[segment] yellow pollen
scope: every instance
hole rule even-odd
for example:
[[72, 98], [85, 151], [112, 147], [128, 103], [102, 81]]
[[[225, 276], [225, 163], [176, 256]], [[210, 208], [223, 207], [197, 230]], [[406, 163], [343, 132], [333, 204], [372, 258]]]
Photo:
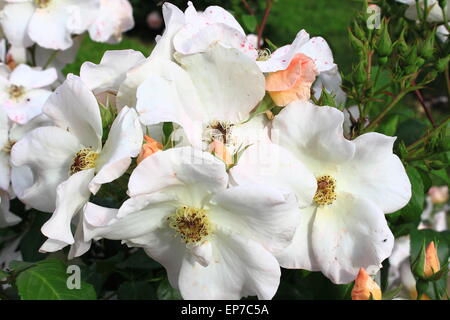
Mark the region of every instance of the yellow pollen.
[[35, 0], [34, 2], [37, 7], [40, 8], [45, 8], [50, 4], [51, 0]]
[[83, 149], [82, 149], [76, 154], [72, 164], [70, 168], [70, 173], [71, 175], [76, 173], [80, 171], [90, 169], [95, 167], [96, 161], [98, 154], [95, 152], [90, 148], [85, 148]]
[[336, 199], [336, 180], [332, 177], [328, 175], [327, 175], [317, 178], [317, 190], [313, 199], [319, 205], [331, 205]]
[[207, 237], [211, 235], [212, 231], [212, 226], [207, 216], [206, 210], [197, 208], [194, 208], [186, 206], [182, 206], [176, 210], [176, 212], [167, 218], [170, 227], [174, 229], [181, 238], [181, 240], [187, 244], [195, 244], [200, 243], [207, 239]]
[[25, 88], [22, 86], [15, 85], [11, 85], [9, 88], [8, 93], [11, 99], [15, 100], [19, 100], [25, 93]]

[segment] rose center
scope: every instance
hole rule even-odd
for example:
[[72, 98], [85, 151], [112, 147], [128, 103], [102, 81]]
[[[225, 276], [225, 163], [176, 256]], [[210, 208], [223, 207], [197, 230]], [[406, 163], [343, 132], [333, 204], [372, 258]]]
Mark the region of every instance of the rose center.
[[84, 170], [90, 169], [95, 167], [97, 156], [98, 158], [98, 153], [94, 152], [91, 148], [86, 148], [82, 149], [76, 154], [72, 164], [70, 168], [70, 173], [71, 175], [81, 171]]
[[23, 86], [17, 85], [11, 85], [9, 88], [8, 93], [11, 99], [15, 100], [19, 100], [25, 93], [25, 89]]
[[170, 227], [174, 229], [181, 238], [186, 244], [195, 244], [200, 243], [207, 239], [207, 237], [211, 235], [212, 231], [212, 227], [207, 215], [207, 211], [203, 209], [195, 208], [187, 206], [182, 206], [176, 210], [176, 212], [167, 218]]
[[258, 54], [257, 61], [266, 61], [270, 59], [271, 55], [271, 54], [270, 50], [266, 48], [267, 49], [262, 49], [258, 50]]
[[332, 176], [327, 175], [317, 178], [317, 190], [313, 199], [319, 205], [331, 205], [336, 199], [336, 181]]
[[213, 121], [206, 127], [205, 134], [205, 139], [208, 144], [215, 140], [221, 142], [225, 145], [230, 142], [231, 135], [233, 124], [226, 121]]

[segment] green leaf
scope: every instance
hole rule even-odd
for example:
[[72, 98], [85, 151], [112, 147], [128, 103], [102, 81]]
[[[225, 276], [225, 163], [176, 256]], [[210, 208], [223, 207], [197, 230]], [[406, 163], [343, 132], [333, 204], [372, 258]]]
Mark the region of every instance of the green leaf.
[[242, 21], [246, 29], [250, 32], [255, 32], [257, 24], [257, 21], [255, 16], [253, 15], [243, 15], [242, 17]]
[[182, 299], [182, 297], [179, 291], [171, 287], [170, 283], [167, 279], [163, 279], [165, 280], [162, 280], [157, 289], [156, 295], [159, 300], [178, 300]]
[[40, 253], [39, 250], [40, 246], [46, 241], [46, 237], [42, 234], [41, 229], [42, 225], [49, 219], [51, 215], [39, 212], [33, 212], [33, 217], [31, 226], [29, 230], [25, 234], [21, 240], [19, 245], [22, 256], [25, 261], [33, 262], [43, 260], [48, 254]]
[[121, 284], [118, 290], [118, 300], [147, 300], [156, 299], [156, 295], [155, 290], [152, 285], [145, 281], [129, 281]]
[[120, 268], [141, 269], [148, 270], [153, 270], [162, 268], [161, 264], [160, 264], [152, 259], [147, 255], [146, 255], [144, 251], [140, 249], [134, 253], [129, 256], [126, 260], [118, 264], [117, 267]]
[[8, 277], [9, 275], [10, 274], [2, 270], [0, 270], [0, 280], [2, 280]]
[[412, 186], [412, 196], [410, 201], [401, 211], [402, 216], [406, 221], [410, 222], [419, 220], [420, 216], [423, 211], [424, 202], [425, 198], [425, 191], [421, 175], [416, 168], [412, 167], [407, 167], [406, 171]]
[[379, 127], [378, 126], [377, 132], [379, 132], [389, 136], [394, 136], [396, 132], [399, 120], [399, 115], [393, 115], [388, 117], [387, 118]]
[[94, 289], [91, 284], [81, 281], [80, 285], [80, 289], [69, 289], [67, 286], [67, 280], [70, 275], [65, 271], [67, 270], [66, 266], [62, 261], [54, 259], [52, 259], [37, 262], [36, 265], [21, 272], [17, 278], [16, 284], [21, 298], [23, 300], [96, 300], [96, 294]]

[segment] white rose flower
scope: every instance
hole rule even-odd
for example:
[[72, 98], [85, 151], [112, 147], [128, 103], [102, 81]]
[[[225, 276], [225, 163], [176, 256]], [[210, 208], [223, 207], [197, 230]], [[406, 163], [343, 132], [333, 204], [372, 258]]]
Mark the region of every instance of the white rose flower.
[[22, 47], [29, 47], [35, 43], [45, 48], [57, 50], [65, 50], [73, 45], [72, 35], [84, 33], [95, 20], [98, 15], [101, 0], [6, 0], [6, 4], [0, 14], [0, 22], [6, 37], [13, 46]]
[[123, 108], [113, 123], [107, 140], [102, 146], [102, 123], [98, 104], [93, 94], [77, 76], [69, 75], [67, 79], [49, 98], [44, 108], [44, 113], [53, 120], [56, 126], [41, 127], [29, 133], [12, 147], [11, 160], [14, 166], [26, 165], [31, 168], [33, 175], [32, 184], [15, 188], [18, 198], [26, 204], [41, 211], [54, 213], [42, 228], [42, 232], [50, 239], [42, 246], [41, 251], [54, 251], [75, 242], [71, 231], [71, 221], [89, 199], [91, 193], [95, 194], [102, 184], [110, 182], [122, 176], [131, 163], [131, 157], [138, 156], [142, 143], [142, 130], [137, 118], [137, 114], [133, 109]]
[[184, 299], [238, 299], [244, 296], [256, 295], [261, 299], [271, 299], [276, 292], [280, 277], [279, 265], [272, 253], [280, 251], [290, 243], [299, 219], [295, 195], [267, 186], [257, 184], [228, 188], [228, 175], [223, 163], [209, 154], [189, 147], [184, 147], [158, 152], [142, 161], [132, 173], [129, 183], [129, 198], [119, 210], [102, 208], [91, 203], [87, 205], [85, 217], [85, 241], [102, 237], [110, 239], [123, 240], [128, 246], [143, 247], [146, 253], [166, 268], [171, 285], [180, 290]]
[[130, 30], [134, 27], [133, 9], [128, 0], [100, 0], [100, 12], [93, 24], [90, 25], [89, 30], [89, 35], [94, 41], [108, 43], [117, 43], [121, 41], [123, 33]]
[[34, 69], [27, 65], [21, 64], [12, 71], [4, 65], [0, 65], [0, 106], [7, 114], [11, 121], [21, 124], [25, 124], [30, 120], [42, 113], [42, 107], [52, 92], [46, 88], [52, 84], [57, 78], [56, 70], [52, 68], [44, 70]]
[[[372, 273], [381, 267], [381, 262], [391, 254], [394, 238], [387, 224], [384, 213], [390, 213], [400, 209], [407, 204], [411, 196], [411, 185], [400, 159], [391, 152], [395, 139], [376, 133], [364, 134], [351, 141], [344, 139], [342, 127], [345, 115], [340, 111], [330, 107], [318, 107], [308, 102], [298, 101], [290, 104], [277, 115], [272, 124], [271, 139], [280, 144], [253, 146], [249, 147], [242, 155], [237, 165], [231, 169], [232, 178], [238, 183], [270, 181], [272, 185], [295, 191], [299, 199], [306, 201], [312, 196], [313, 201], [301, 209], [301, 222], [291, 245], [283, 252], [277, 256], [281, 266], [288, 268], [298, 268], [322, 272], [335, 283], [347, 283], [354, 280], [360, 268], [364, 268]], [[316, 178], [316, 183], [308, 188], [299, 184], [300, 177], [296, 177], [296, 171], [304, 165]], [[283, 163], [263, 165], [254, 161], [265, 157], [260, 154], [266, 154], [273, 157], [276, 153]], [[258, 152], [257, 158], [253, 155]]]
[[[218, 44], [210, 46], [207, 52], [185, 56], [174, 54], [180, 65], [168, 60], [153, 60], [147, 63], [145, 67], [140, 70], [142, 76], [146, 75], [146, 80], [138, 87], [136, 108], [140, 116], [140, 121], [146, 125], [150, 125], [166, 122], [173, 122], [183, 128], [187, 139], [187, 143], [197, 148], [204, 150], [217, 147], [216, 142], [225, 145], [231, 155], [254, 141], [268, 139], [264, 117], [256, 117], [247, 122], [250, 113], [262, 99], [265, 93], [264, 84], [264, 78], [254, 61], [235, 49], [225, 48]], [[132, 101], [132, 94], [128, 96]]]

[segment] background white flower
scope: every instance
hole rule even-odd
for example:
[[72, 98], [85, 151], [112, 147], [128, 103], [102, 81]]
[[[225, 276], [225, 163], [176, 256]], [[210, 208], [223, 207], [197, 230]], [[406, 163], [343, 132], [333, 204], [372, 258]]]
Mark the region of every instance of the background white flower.
[[12, 71], [5, 65], [0, 65], [0, 106], [7, 114], [11, 121], [21, 124], [25, 124], [31, 119], [42, 113], [42, 107], [52, 92], [47, 89], [57, 78], [57, 74], [55, 69], [51, 68], [44, 70], [34, 69], [27, 65], [21, 64]]
[[29, 47], [35, 43], [45, 48], [57, 50], [65, 50], [72, 46], [73, 42], [71, 36], [74, 34], [80, 34], [87, 30], [89, 26], [93, 23], [98, 15], [100, 6], [100, 0], [23, 0], [19, 1], [13, 0], [5, 0], [6, 4], [0, 14], [0, 22], [7, 39], [11, 42], [13, 46], [22, 47]]

